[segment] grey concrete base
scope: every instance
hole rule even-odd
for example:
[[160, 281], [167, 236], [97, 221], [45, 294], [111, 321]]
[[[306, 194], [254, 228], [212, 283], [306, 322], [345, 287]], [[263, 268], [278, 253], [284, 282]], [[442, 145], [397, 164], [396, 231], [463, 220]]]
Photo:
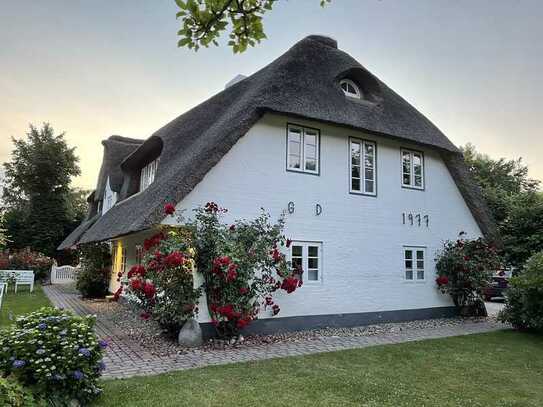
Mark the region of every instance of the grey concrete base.
[[[337, 328], [362, 326], [383, 323], [400, 322], [429, 319], [454, 317], [458, 315], [457, 307], [452, 306], [448, 307], [442, 307], [376, 312], [337, 314], [314, 315], [290, 317], [275, 317], [264, 319], [260, 319], [253, 322], [247, 328], [242, 331], [243, 334], [275, 334], [280, 333], [332, 327]], [[200, 323], [204, 338], [207, 339], [214, 337], [216, 332], [211, 323]]]

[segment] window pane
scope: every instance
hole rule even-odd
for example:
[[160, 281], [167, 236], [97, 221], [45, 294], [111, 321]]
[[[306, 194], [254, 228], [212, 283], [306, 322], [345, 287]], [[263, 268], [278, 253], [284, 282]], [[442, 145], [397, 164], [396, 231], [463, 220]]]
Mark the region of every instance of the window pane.
[[406, 270], [405, 275], [407, 280], [413, 280], [413, 271], [411, 270]]
[[411, 183], [411, 154], [408, 152], [402, 152], [402, 162], [403, 180], [403, 184], [408, 185], [412, 184]]
[[411, 181], [410, 180], [410, 175], [408, 174], [403, 174], [403, 184], [406, 185], [410, 185]]
[[370, 169], [366, 168], [365, 171], [365, 179], [368, 180], [373, 180], [374, 178], [374, 173], [373, 169]]
[[300, 167], [300, 157], [296, 155], [289, 155], [289, 168], [295, 168], [299, 169]]
[[317, 269], [318, 267], [318, 258], [308, 258], [308, 268], [311, 269]]
[[422, 260], [417, 260], [417, 268], [422, 269], [424, 268], [424, 261]]
[[415, 181], [414, 185], [418, 187], [422, 187], [422, 177], [418, 176], [415, 176]]
[[311, 257], [318, 257], [318, 247], [316, 246], [309, 246], [308, 249], [308, 256]]
[[341, 88], [345, 91], [348, 91], [348, 86], [346, 82], [342, 82], [341, 84]]
[[417, 270], [417, 279], [422, 280], [424, 279], [424, 270]]
[[312, 145], [307, 145], [306, 143], [305, 150], [305, 156], [306, 160], [311, 159], [316, 159], [317, 157], [317, 153], [316, 146]]
[[307, 161], [306, 159], [305, 169], [311, 171], [316, 171], [316, 160], [312, 159], [308, 159]]
[[292, 247], [292, 256], [302, 257], [302, 246], [295, 245], [293, 246]]
[[405, 268], [408, 269], [412, 269], [413, 267], [413, 261], [411, 260], [405, 260]]
[[295, 270], [299, 268], [303, 268], [302, 263], [302, 258], [300, 257], [293, 257], [291, 262], [292, 264], [292, 268]]
[[365, 191], [368, 193], [373, 193], [374, 191], [374, 182], [372, 181], [365, 181]]
[[410, 250], [405, 250], [405, 259], [412, 259], [412, 251]]
[[360, 167], [356, 166], [353, 166], [352, 169], [352, 174], [351, 174], [353, 178], [360, 178]]
[[352, 184], [351, 189], [354, 191], [360, 191], [360, 179], [352, 179]]
[[318, 281], [318, 270], [308, 270], [307, 276], [309, 281]]
[[422, 260], [424, 259], [424, 251], [420, 250], [418, 250], [417, 253], [417, 259]]
[[351, 161], [352, 165], [360, 165], [360, 144], [356, 142], [351, 142]]

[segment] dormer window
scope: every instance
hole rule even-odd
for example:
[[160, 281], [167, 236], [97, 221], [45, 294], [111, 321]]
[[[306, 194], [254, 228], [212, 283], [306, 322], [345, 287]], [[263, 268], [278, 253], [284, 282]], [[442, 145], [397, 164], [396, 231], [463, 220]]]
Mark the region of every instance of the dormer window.
[[346, 96], [352, 98], [361, 99], [362, 94], [359, 88], [352, 80], [348, 79], [341, 79], [340, 84], [341, 88]]
[[158, 164], [159, 158], [151, 162], [142, 168], [140, 176], [140, 192], [144, 190], [151, 185], [154, 180]]

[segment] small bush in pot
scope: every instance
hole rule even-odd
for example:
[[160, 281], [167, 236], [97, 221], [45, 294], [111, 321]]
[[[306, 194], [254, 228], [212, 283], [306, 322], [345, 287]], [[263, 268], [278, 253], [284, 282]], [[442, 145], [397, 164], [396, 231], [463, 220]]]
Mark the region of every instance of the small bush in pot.
[[103, 350], [107, 344], [98, 340], [93, 330], [95, 320], [93, 316], [81, 317], [75, 316], [66, 311], [44, 307], [37, 311], [18, 318], [14, 326], [6, 330], [0, 331], [0, 370], [3, 376], [12, 376], [20, 383], [29, 388], [37, 395], [56, 405], [67, 405], [74, 399], [84, 404], [94, 399], [101, 391], [97, 382], [104, 367], [102, 360]]
[[489, 244], [481, 238], [472, 240], [462, 238], [462, 233], [457, 241], [446, 241], [443, 248], [438, 254], [436, 260], [437, 277], [436, 282], [440, 291], [449, 294], [452, 298], [455, 306], [459, 308], [461, 314], [466, 316], [473, 315], [487, 315], [482, 296], [483, 289], [490, 283], [492, 276], [497, 270], [501, 269], [502, 263], [495, 247]]
[[518, 275], [510, 280], [508, 289], [506, 292], [506, 304], [504, 309], [499, 315], [499, 319], [504, 322], [508, 322], [518, 329], [536, 330], [543, 331], [543, 251], [533, 255], [527, 262], [522, 272]]
[[108, 245], [103, 243], [92, 243], [81, 246], [81, 269], [77, 275], [76, 287], [83, 297], [92, 298], [103, 298], [108, 292], [111, 270], [110, 272], [111, 261], [110, 249]]

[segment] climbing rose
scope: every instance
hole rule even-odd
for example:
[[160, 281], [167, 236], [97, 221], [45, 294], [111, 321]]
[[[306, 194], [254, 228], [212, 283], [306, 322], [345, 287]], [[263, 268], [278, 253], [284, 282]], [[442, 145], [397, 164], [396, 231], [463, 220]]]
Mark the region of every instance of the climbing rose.
[[289, 294], [295, 291], [299, 284], [299, 280], [296, 278], [292, 277], [288, 277], [283, 280], [283, 281], [281, 285], [281, 289], [285, 290]]
[[145, 274], [145, 270], [144, 266], [140, 265], [136, 265], [132, 266], [128, 273], [128, 278], [133, 278], [131, 277], [139, 276], [143, 277]]
[[238, 266], [235, 263], [231, 263], [228, 268], [226, 279], [228, 281], [232, 281], [236, 279], [237, 278], [237, 274], [236, 270]]
[[156, 293], [156, 289], [154, 285], [152, 283], [146, 282], [143, 286], [143, 290], [146, 297], [150, 299], [151, 298], [153, 298]]
[[132, 279], [130, 283], [132, 289], [136, 290], [137, 291], [142, 289], [142, 281], [139, 279]]
[[275, 303], [272, 307], [272, 312], [274, 316], [278, 314], [280, 311], [280, 307], [276, 304]]
[[114, 301], [118, 301], [122, 292], [123, 288], [121, 287], [123, 286], [119, 287], [115, 293], [114, 292], [113, 299]]
[[175, 206], [171, 203], [167, 203], [164, 207], [164, 213], [168, 215], [173, 215], [171, 214], [175, 213]]
[[287, 239], [286, 242], [286, 247], [289, 248], [292, 242], [292, 241], [291, 239]]
[[244, 295], [249, 291], [247, 287], [242, 287], [239, 289], [239, 293], [242, 295]]
[[184, 257], [182, 253], [178, 251], [174, 251], [165, 257], [165, 262], [168, 266], [175, 267], [183, 265], [184, 261]]

